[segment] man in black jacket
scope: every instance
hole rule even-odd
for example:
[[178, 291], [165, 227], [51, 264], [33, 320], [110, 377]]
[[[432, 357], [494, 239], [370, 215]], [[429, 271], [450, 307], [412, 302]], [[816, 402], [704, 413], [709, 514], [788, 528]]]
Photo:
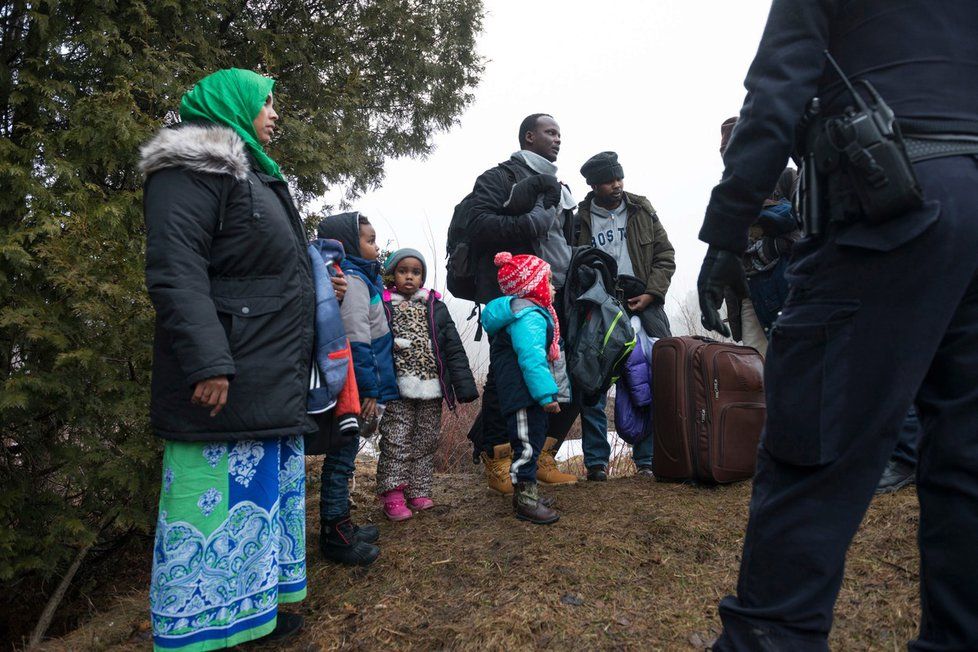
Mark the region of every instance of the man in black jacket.
[[820, 97], [823, 119], [838, 117], [854, 102], [821, 52], [828, 49], [851, 79], [869, 81], [895, 112], [908, 146], [924, 201], [871, 224], [853, 201], [852, 177], [825, 175], [835, 191], [824, 200], [832, 219], [820, 235], [808, 235], [795, 246], [788, 275], [792, 291], [774, 328], [766, 365], [767, 421], [760, 448], [736, 597], [724, 598], [719, 609], [725, 629], [714, 650], [826, 650], [833, 606], [842, 581], [846, 550], [866, 510], [911, 402], [916, 402], [924, 430], [919, 449], [921, 626], [911, 650], [978, 650], [978, 438], [978, 106], [974, 101], [978, 78], [978, 5], [969, 0], [854, 0], [848, 1], [775, 0], [757, 55], [746, 78], [748, 96], [724, 158], [725, 172], [710, 201], [699, 237], [710, 245], [698, 282], [705, 326], [725, 331], [716, 310], [724, 287], [742, 282], [741, 256], [749, 227], [784, 167], [809, 98]]
[[[539, 113], [528, 116], [521, 123], [518, 134], [520, 149], [507, 160], [479, 175], [474, 186], [470, 220], [471, 240], [478, 259], [477, 302], [484, 303], [502, 295], [497, 280], [497, 270], [493, 262], [495, 254], [504, 250], [513, 254], [535, 254], [550, 264], [558, 296], [554, 303], [559, 319], [563, 322], [561, 293], [576, 236], [574, 210], [576, 203], [568, 188], [561, 183], [555, 206], [548, 206], [542, 193], [527, 212], [510, 211], [514, 197], [513, 187], [520, 182], [530, 183], [536, 175], [556, 175], [561, 138], [559, 126], [551, 115]], [[495, 375], [490, 364], [482, 399], [482, 410], [468, 437], [480, 450], [490, 488], [505, 494], [513, 493], [509, 472], [511, 456], [505, 422], [499, 409]], [[561, 413], [551, 416], [548, 439], [538, 462], [538, 480], [545, 484], [563, 484], [576, 482], [575, 476], [558, 472], [553, 457], [580, 411], [575, 404], [561, 406]]]

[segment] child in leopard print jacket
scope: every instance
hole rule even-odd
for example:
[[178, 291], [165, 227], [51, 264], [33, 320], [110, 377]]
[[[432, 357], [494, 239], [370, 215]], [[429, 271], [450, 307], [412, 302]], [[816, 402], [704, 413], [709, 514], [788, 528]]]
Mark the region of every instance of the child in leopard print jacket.
[[384, 294], [384, 305], [394, 340], [393, 357], [400, 399], [388, 402], [380, 423], [380, 454], [377, 470], [377, 488], [386, 516], [395, 521], [412, 518], [413, 512], [433, 508], [432, 491], [435, 453], [439, 442], [443, 399], [452, 411], [456, 402], [470, 402], [479, 397], [467, 356], [448, 310], [436, 291], [423, 288], [426, 275], [426, 263], [421, 253], [413, 249], [400, 249], [388, 257], [384, 267], [393, 280]]

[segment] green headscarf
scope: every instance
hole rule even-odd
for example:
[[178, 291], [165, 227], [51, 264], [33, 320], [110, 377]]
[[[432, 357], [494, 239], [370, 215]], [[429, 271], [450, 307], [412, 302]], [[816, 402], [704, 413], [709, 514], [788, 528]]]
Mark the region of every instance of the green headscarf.
[[264, 172], [284, 181], [278, 164], [268, 156], [259, 142], [253, 123], [275, 85], [275, 80], [260, 75], [250, 70], [232, 68], [215, 72], [198, 81], [182, 98], [179, 112], [182, 121], [201, 120], [221, 124], [233, 129], [243, 140], [247, 148], [256, 159]]

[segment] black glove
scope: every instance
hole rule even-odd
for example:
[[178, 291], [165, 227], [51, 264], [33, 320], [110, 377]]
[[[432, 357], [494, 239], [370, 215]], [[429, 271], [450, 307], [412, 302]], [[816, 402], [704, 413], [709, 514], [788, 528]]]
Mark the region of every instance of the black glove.
[[556, 177], [548, 174], [536, 174], [514, 184], [509, 197], [503, 207], [505, 215], [523, 215], [530, 212], [537, 202], [538, 198], [542, 196], [544, 208], [553, 208], [559, 204], [561, 195], [561, 187]]
[[729, 328], [721, 321], [718, 310], [723, 300], [725, 287], [729, 287], [743, 295], [747, 295], [746, 279], [740, 254], [710, 246], [704, 259], [697, 282], [701, 314], [701, 322], [705, 328], [715, 331], [726, 337], [730, 336]]

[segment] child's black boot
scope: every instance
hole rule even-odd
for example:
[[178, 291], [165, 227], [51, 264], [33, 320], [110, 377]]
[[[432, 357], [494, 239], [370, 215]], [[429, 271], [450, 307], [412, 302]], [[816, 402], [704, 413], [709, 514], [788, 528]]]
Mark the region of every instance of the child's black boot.
[[347, 514], [340, 518], [326, 521], [322, 527], [320, 542], [320, 547], [323, 557], [332, 562], [353, 566], [368, 566], [376, 560], [380, 553], [380, 548], [359, 538], [355, 527]]
[[353, 524], [354, 535], [357, 541], [364, 543], [371, 544], [375, 543], [380, 537], [379, 529], [376, 525], [368, 523], [361, 525]]

